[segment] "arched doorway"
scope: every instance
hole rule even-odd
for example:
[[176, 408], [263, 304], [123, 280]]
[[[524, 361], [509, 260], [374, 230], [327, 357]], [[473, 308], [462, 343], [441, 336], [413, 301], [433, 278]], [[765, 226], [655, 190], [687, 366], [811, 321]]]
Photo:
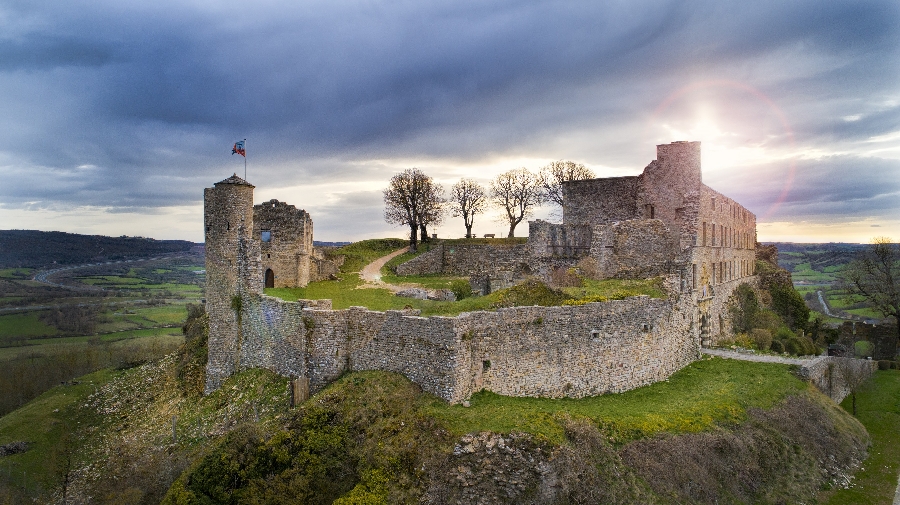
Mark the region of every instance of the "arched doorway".
[[265, 283], [264, 287], [267, 288], [274, 288], [274, 273], [271, 269], [267, 269], [265, 272]]

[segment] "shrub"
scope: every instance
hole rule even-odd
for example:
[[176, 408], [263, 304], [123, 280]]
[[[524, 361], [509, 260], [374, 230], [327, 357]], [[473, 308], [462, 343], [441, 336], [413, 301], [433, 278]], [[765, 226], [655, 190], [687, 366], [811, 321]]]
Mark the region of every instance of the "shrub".
[[760, 328], [769, 330], [775, 332], [784, 325], [778, 315], [768, 309], [760, 309], [757, 313], [754, 328]]
[[733, 328], [735, 332], [749, 332], [754, 326], [759, 310], [759, 303], [755, 292], [748, 284], [743, 283], [735, 289], [729, 304], [729, 312], [731, 313], [733, 324]]
[[757, 349], [762, 351], [769, 350], [773, 342], [772, 332], [766, 329], [756, 328], [751, 331], [750, 336], [756, 348]]
[[560, 305], [571, 298], [561, 291], [553, 289], [536, 279], [530, 279], [522, 283], [499, 292], [495, 306], [500, 307], [527, 306], [533, 305], [548, 306]]
[[777, 353], [782, 353], [786, 351], [782, 342], [778, 340], [773, 340], [771, 343], [770, 350]]
[[786, 327], [782, 326], [775, 331], [774, 339], [785, 341], [784, 340], [796, 339], [797, 338], [796, 334]]
[[879, 360], [878, 363], [878, 369], [881, 370], [888, 370], [892, 368], [893, 362], [889, 360]]
[[793, 355], [798, 355], [802, 354], [802, 347], [799, 342], [795, 337], [794, 339], [787, 339], [782, 341], [784, 346], [784, 352]]
[[725, 347], [732, 346], [736, 346], [744, 348], [750, 348], [754, 347], [754, 342], [748, 334], [744, 333], [739, 333], [734, 335], [733, 339], [724, 341], [720, 344]]
[[788, 324], [791, 329], [806, 329], [810, 314], [810, 312], [803, 299], [795, 289], [790, 285], [772, 284], [769, 289], [772, 296], [772, 309]]
[[471, 285], [469, 281], [464, 279], [458, 279], [452, 281], [449, 289], [453, 292], [455, 296], [457, 301], [461, 300], [468, 297], [472, 296], [472, 292]]
[[552, 269], [550, 276], [550, 282], [553, 287], [579, 287], [583, 284], [582, 279], [578, 276], [575, 268], [569, 268], [560, 267]]

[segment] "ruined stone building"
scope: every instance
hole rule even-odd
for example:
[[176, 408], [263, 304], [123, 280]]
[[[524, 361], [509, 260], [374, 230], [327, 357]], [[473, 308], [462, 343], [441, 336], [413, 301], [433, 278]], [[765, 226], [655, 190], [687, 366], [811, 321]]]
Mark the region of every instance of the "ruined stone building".
[[397, 268], [400, 274], [444, 273], [476, 276], [475, 288], [487, 292], [506, 287], [526, 275], [535, 275], [548, 280], [554, 270], [582, 266], [601, 278], [645, 278], [662, 275], [677, 276], [681, 296], [692, 298], [697, 306], [694, 315], [706, 344], [730, 333], [726, 303], [733, 289], [754, 274], [756, 234], [756, 216], [741, 205], [702, 183], [700, 142], [676, 142], [657, 146], [657, 158], [646, 167], [641, 175], [573, 181], [563, 184], [563, 224], [554, 224], [538, 220], [529, 223], [529, 236], [526, 244], [513, 246], [459, 245], [438, 247]]
[[441, 272], [469, 276], [487, 292], [528, 275], [547, 277], [560, 268], [589, 267], [599, 276], [630, 278], [662, 275], [669, 298], [662, 300], [643, 297], [565, 307], [520, 307], [465, 313], [455, 317], [420, 317], [415, 310], [376, 312], [360, 307], [332, 311], [330, 300], [286, 301], [263, 294], [263, 286], [300, 286], [322, 277], [337, 267], [317, 254], [312, 245], [312, 221], [307, 213], [275, 200], [253, 206], [253, 186], [235, 175], [205, 190], [207, 304], [210, 326], [207, 392], [218, 388], [222, 381], [241, 367], [260, 366], [297, 379], [314, 392], [347, 371], [377, 369], [402, 373], [427, 391], [451, 402], [460, 402], [481, 389], [514, 396], [578, 397], [623, 391], [662, 380], [699, 357], [699, 348], [731, 333], [726, 302], [737, 284], [754, 281], [755, 216], [740, 205], [701, 183], [699, 142], [678, 142], [657, 147], [657, 158], [638, 176], [570, 182], [564, 185], [564, 218], [561, 224], [533, 221], [527, 244], [500, 246], [470, 244], [440, 245], [397, 268], [400, 274]]

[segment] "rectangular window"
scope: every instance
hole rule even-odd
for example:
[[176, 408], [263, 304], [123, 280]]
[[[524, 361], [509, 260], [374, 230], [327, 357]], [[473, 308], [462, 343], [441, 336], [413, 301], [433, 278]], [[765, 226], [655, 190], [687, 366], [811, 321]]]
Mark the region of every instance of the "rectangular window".
[[712, 241], [711, 245], [716, 247], [716, 224], [713, 223], [711, 226], [711, 237]]
[[693, 265], [692, 263], [692, 282], [691, 287], [696, 290], [697, 282], [697, 266], [695, 262]]
[[261, 233], [261, 237], [260, 238], [262, 242], [270, 242], [271, 240], [271, 231], [267, 230], [263, 230]]

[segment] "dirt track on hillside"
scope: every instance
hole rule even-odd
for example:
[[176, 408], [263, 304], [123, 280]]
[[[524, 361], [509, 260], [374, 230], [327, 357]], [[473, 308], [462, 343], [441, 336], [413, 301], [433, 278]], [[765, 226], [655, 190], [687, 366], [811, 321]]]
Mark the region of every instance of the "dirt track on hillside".
[[386, 263], [395, 257], [408, 251], [408, 247], [404, 247], [378, 259], [367, 265], [360, 271], [360, 277], [364, 283], [360, 288], [375, 288], [388, 289], [395, 293], [404, 289], [405, 287], [386, 283], [381, 280], [381, 275], [380, 270]]

